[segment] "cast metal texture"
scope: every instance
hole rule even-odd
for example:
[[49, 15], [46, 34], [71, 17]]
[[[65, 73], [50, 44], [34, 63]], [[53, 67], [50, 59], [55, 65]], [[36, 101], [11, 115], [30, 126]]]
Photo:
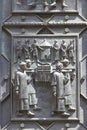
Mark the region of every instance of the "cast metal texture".
[[0, 5], [0, 129], [3, 130], [87, 130], [87, 66], [87, 12], [87, 7], [86, 9], [87, 1], [85, 0], [81, 1], [81, 0], [37, 0], [1, 0]]

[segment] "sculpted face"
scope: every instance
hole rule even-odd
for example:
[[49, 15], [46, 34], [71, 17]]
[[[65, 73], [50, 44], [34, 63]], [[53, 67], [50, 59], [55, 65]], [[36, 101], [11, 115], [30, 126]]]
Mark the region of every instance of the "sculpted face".
[[31, 60], [26, 60], [26, 66], [29, 68], [31, 65]]
[[25, 70], [26, 68], [26, 63], [25, 62], [21, 62], [19, 65], [21, 69], [21, 70]]
[[61, 71], [63, 68], [63, 64], [62, 63], [58, 63], [56, 66], [56, 70]]
[[63, 62], [63, 64], [66, 68], [69, 64], [69, 60], [68, 59], [64, 59]]

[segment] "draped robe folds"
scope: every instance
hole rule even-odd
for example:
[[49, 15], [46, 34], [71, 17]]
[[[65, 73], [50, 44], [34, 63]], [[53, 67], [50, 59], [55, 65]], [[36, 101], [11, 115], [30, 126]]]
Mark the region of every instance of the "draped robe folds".
[[32, 105], [38, 104], [37, 103], [36, 92], [33, 85], [33, 81], [31, 75], [29, 77], [26, 73], [26, 70], [25, 72], [17, 71], [16, 74], [16, 78], [15, 76], [16, 80], [16, 87], [18, 88], [19, 94], [19, 109], [20, 111], [25, 110], [29, 110], [29, 106]]
[[52, 79], [52, 83], [51, 86], [52, 84], [53, 93], [53, 97], [52, 98], [53, 102], [52, 107], [52, 111], [60, 112], [64, 112], [65, 110], [65, 104], [64, 100], [65, 102], [64, 95], [64, 76], [62, 72], [57, 72], [59, 71], [55, 72], [54, 71]]

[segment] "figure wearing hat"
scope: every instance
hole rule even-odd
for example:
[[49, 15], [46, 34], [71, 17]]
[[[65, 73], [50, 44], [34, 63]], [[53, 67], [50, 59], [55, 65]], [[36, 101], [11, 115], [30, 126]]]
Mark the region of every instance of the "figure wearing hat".
[[[70, 63], [68, 59], [64, 59], [63, 61], [63, 64], [65, 68], [66, 69], [68, 70], [63, 73], [65, 77], [64, 91], [65, 101], [65, 107], [66, 105], [69, 111], [75, 111], [75, 108], [73, 106], [73, 102], [72, 97], [73, 99], [72, 94], [72, 78], [71, 80], [72, 76], [71, 78], [72, 74], [74, 76], [73, 81], [75, 77], [75, 73], [72, 71], [76, 69], [72, 68], [71, 69], [72, 66], [71, 67]], [[70, 70], [69, 68], [69, 66], [71, 68]]]
[[65, 40], [62, 40], [61, 47], [60, 45], [60, 50], [61, 60], [65, 59], [66, 57], [67, 59], [67, 44]]
[[31, 72], [32, 70], [31, 65], [31, 61], [32, 60], [28, 59], [26, 61], [26, 65], [27, 69], [26, 67], [27, 71], [27, 73], [26, 71], [28, 78], [27, 84], [28, 90], [28, 94], [29, 106], [33, 106], [34, 110], [40, 110], [40, 106], [39, 108], [37, 105], [38, 100], [36, 96], [36, 91], [34, 87], [33, 78], [33, 73]]
[[74, 44], [74, 40], [71, 40], [70, 43], [67, 48], [68, 56], [69, 60], [71, 63], [75, 63], [74, 55], [75, 51]]
[[43, 50], [41, 51], [45, 50], [41, 47], [40, 46], [36, 40], [35, 38], [34, 41], [34, 42], [31, 47], [31, 51], [33, 60], [36, 60], [37, 62], [38, 56], [38, 50]]
[[63, 64], [59, 62], [56, 66], [56, 70], [53, 74], [52, 79], [52, 84], [51, 82], [52, 88], [52, 101], [53, 99], [52, 104], [52, 115], [53, 115], [57, 114], [55, 113], [60, 114], [64, 116], [69, 116], [70, 114], [66, 112], [65, 105], [64, 89], [64, 76], [62, 72], [63, 66]]
[[19, 96], [19, 113], [25, 113], [30, 116], [30, 115], [33, 116], [34, 116], [34, 113], [31, 112], [29, 107], [28, 92], [28, 87], [27, 83], [28, 79], [27, 75], [25, 71], [26, 67], [26, 63], [24, 62], [22, 62], [19, 64], [20, 70], [17, 71], [15, 75], [15, 81], [16, 91]]
[[28, 59], [30, 59], [30, 41], [28, 40], [26, 40], [22, 47], [22, 51], [23, 57], [22, 55], [23, 59], [23, 60]]
[[59, 61], [60, 59], [60, 47], [58, 42], [56, 41], [58, 40], [55, 40], [53, 46], [54, 51], [55, 55], [55, 59], [54, 57], [55, 61]]

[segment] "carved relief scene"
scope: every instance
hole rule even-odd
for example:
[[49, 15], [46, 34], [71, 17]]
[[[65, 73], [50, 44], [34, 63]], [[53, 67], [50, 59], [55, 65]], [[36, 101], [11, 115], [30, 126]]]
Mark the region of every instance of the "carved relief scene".
[[[17, 12], [22, 11], [28, 11], [33, 12], [31, 11], [36, 11], [40, 12], [40, 11], [44, 12], [47, 11], [45, 12], [50, 11], [57, 11], [72, 10], [77, 10], [77, 7], [76, 9], [77, 4], [75, 0], [74, 1], [72, 0], [36, 0], [38, 1], [34, 0], [14, 0], [12, 4], [13, 4], [13, 10], [14, 12], [17, 11], [15, 12], [19, 11]], [[73, 5], [70, 4], [71, 2], [72, 4]]]
[[87, 4], [87, 0], [1, 0], [0, 5], [0, 10], [1, 15], [0, 22], [0, 32], [1, 36], [0, 41], [0, 130], [87, 130], [87, 10], [86, 6]]
[[12, 91], [13, 99], [12, 97], [13, 102], [12, 109], [12, 118], [24, 118], [28, 119], [32, 118], [32, 119], [36, 118], [43, 119], [43, 118], [50, 119], [70, 119], [68, 118], [74, 119], [78, 118], [77, 116], [78, 110], [77, 105], [78, 107], [78, 102], [75, 101], [78, 100], [78, 92], [76, 95], [76, 91], [78, 91], [78, 86], [76, 81], [78, 72], [76, 70], [76, 61], [77, 63], [76, 56], [77, 43], [75, 37], [65, 38], [67, 37], [53, 37], [55, 38], [47, 37], [48, 38], [40, 37], [41, 38], [35, 37], [23, 38], [19, 37], [21, 38], [14, 38], [12, 48], [12, 79]]

